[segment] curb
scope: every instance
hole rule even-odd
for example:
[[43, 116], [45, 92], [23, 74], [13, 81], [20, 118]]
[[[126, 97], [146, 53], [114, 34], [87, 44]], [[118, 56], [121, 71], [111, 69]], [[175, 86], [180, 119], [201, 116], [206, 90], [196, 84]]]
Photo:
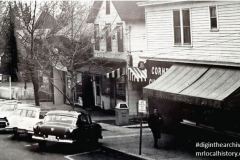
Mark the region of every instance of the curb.
[[101, 146], [102, 149], [106, 151], [113, 152], [111, 153], [116, 153], [129, 158], [129, 159], [136, 160], [154, 160], [154, 159], [141, 155], [139, 155], [135, 154], [120, 150], [110, 147], [106, 146]]

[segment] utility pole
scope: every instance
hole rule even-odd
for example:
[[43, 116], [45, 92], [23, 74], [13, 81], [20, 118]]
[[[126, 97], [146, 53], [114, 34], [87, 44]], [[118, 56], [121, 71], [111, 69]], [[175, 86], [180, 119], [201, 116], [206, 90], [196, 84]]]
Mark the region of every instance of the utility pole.
[[12, 93], [11, 89], [12, 91], [11, 87], [12, 89], [11, 82], [11, 74], [9, 77], [9, 88], [10, 92], [9, 97], [10, 101], [12, 98], [11, 93], [12, 95], [11, 91]]

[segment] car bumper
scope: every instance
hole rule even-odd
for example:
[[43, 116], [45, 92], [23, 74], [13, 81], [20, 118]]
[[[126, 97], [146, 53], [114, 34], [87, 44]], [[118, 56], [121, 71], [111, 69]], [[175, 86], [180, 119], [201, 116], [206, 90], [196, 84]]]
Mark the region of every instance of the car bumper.
[[67, 143], [71, 144], [75, 142], [74, 140], [66, 139], [55, 139], [57, 138], [53, 139], [51, 137], [51, 139], [47, 137], [48, 138], [45, 138], [33, 135], [32, 138], [33, 139], [39, 141], [47, 141], [61, 143]]
[[4, 127], [6, 128], [0, 128], [0, 131], [7, 131], [8, 132], [13, 131], [13, 128], [9, 127]]
[[33, 136], [34, 132], [30, 130], [22, 129], [18, 128], [17, 130], [16, 128], [16, 132], [19, 134], [32, 134]]

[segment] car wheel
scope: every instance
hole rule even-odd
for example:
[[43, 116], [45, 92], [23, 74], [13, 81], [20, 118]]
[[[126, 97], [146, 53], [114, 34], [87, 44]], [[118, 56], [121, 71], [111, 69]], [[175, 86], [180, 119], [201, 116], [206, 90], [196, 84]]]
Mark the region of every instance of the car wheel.
[[27, 137], [30, 141], [32, 138], [32, 134], [27, 134]]
[[42, 141], [38, 142], [39, 147], [41, 150], [45, 149], [46, 145], [46, 142], [45, 141]]
[[94, 138], [90, 140], [91, 145], [94, 147], [98, 146], [98, 140], [100, 139], [96, 138]]
[[19, 137], [19, 133], [16, 131], [13, 132], [13, 137], [14, 139], [18, 139]]

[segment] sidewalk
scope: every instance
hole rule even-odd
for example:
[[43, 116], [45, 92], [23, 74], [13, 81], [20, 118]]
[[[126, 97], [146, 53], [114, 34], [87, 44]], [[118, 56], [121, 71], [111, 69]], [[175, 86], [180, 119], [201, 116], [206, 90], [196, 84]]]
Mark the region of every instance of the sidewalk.
[[100, 123], [103, 128], [103, 139], [101, 140], [100, 141], [104, 147], [110, 148], [112, 150], [120, 152], [124, 154], [128, 154], [131, 157], [135, 156], [137, 158], [135, 159], [158, 160], [195, 160], [204, 159], [200, 157], [195, 157], [195, 155], [182, 147], [176, 144], [176, 139], [172, 136], [166, 134], [162, 134], [162, 138], [159, 142], [159, 149], [154, 148], [153, 145], [153, 139], [152, 134], [149, 128], [143, 128], [142, 145], [142, 153], [140, 157], [139, 152], [139, 128], [129, 128], [112, 125], [101, 123]]

